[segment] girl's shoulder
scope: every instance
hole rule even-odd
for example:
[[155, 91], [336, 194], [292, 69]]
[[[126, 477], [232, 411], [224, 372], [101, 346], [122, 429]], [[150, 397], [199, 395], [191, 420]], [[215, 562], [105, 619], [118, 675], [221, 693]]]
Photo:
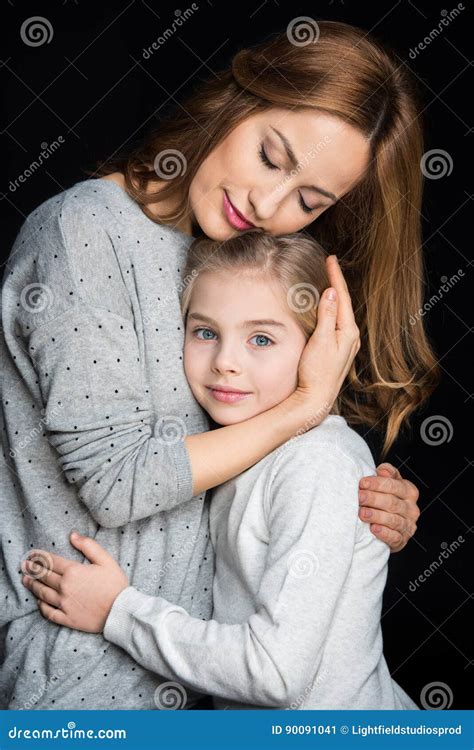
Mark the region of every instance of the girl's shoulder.
[[375, 463], [367, 442], [352, 428], [342, 416], [336, 415], [328, 415], [322, 423], [301, 434], [294, 436], [270, 454], [273, 475], [291, 464], [291, 471], [303, 470], [314, 467], [319, 460], [323, 461], [327, 470], [330, 464], [334, 464], [337, 473], [337, 466], [352, 467], [353, 471], [361, 476], [375, 472]]

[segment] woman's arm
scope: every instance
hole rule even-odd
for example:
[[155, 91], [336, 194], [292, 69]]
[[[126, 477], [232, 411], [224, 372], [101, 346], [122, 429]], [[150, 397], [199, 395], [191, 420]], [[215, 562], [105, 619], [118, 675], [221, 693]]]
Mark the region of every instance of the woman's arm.
[[[279, 465], [269, 492], [271, 506], [268, 510], [269, 543], [265, 569], [257, 596], [256, 611], [245, 623], [229, 624], [190, 617], [183, 608], [161, 598], [148, 596], [127, 585], [126, 577], [95, 541], [85, 538], [75, 544], [94, 564], [83, 566], [55, 557], [53, 588], [37, 581], [27, 585], [39, 597], [42, 614], [56, 623], [79, 629], [104, 630], [104, 637], [120, 646], [144, 667], [195, 690], [232, 700], [276, 707], [292, 704], [313, 680], [321, 660], [325, 641], [351, 564], [356, 539], [358, 470], [353, 461], [335, 447], [322, 445], [302, 459], [300, 445], [290, 445], [278, 458]], [[384, 546], [374, 543], [371, 547], [383, 560], [372, 566], [371, 584], [366, 587], [365, 596], [381, 596], [385, 579], [382, 573], [388, 552]], [[320, 468], [316, 479], [313, 471], [315, 464]]]
[[[289, 399], [270, 410], [242, 423], [195, 435], [182, 435], [167, 441], [166, 429], [160, 434], [159, 421], [153, 425], [152, 407], [140, 362], [138, 341], [133, 318], [123, 305], [116, 313], [107, 297], [98, 307], [97, 291], [83, 290], [75, 278], [72, 261], [58, 272], [51, 248], [58, 250], [51, 238], [37, 273], [37, 284], [48, 285], [51, 304], [43, 313], [20, 311], [25, 344], [33, 362], [45, 412], [46, 436], [59, 455], [58, 462], [68, 481], [78, 486], [78, 494], [96, 522], [105, 527], [118, 527], [176, 506], [240, 473], [297, 433], [322, 421], [331, 407], [357, 350], [357, 334], [349, 298], [342, 275], [333, 258], [330, 264], [339, 296], [339, 305], [325, 294], [321, 303], [320, 322], [303, 354], [299, 387]], [[82, 240], [62, 226], [63, 248], [54, 256], [67, 257], [70, 243]], [[101, 242], [110, 242], [99, 235], [96, 239], [99, 256]], [[74, 229], [80, 233], [82, 224]]]
[[[32, 235], [27, 221], [18, 243], [30, 242], [33, 259], [36, 244], [41, 238], [41, 250], [31, 278], [34, 287], [45, 291], [44, 298], [33, 310], [19, 306], [18, 321], [26, 353], [35, 366], [33, 378], [29, 369], [21, 373], [27, 383], [36, 376], [45, 416], [45, 436], [58, 453], [58, 463], [68, 481], [78, 487], [78, 495], [96, 522], [105, 527], [118, 527], [176, 506], [240, 473], [295, 435], [321, 422], [332, 405], [360, 344], [346, 284], [334, 256], [328, 259], [328, 270], [339, 300], [330, 302], [326, 292], [321, 301], [319, 322], [304, 351], [300, 362], [298, 388], [289, 399], [268, 411], [242, 423], [195, 435], [184, 435], [169, 441], [154, 416], [141, 365], [138, 338], [125, 288], [119, 282], [119, 268], [109, 283], [103, 283], [116, 260], [109, 236], [100, 226], [90, 225], [77, 210], [72, 196], [62, 202], [60, 216], [52, 215], [40, 234]], [[14, 266], [5, 289], [10, 294], [20, 292]], [[81, 270], [92, 265], [96, 274], [81, 274]]]

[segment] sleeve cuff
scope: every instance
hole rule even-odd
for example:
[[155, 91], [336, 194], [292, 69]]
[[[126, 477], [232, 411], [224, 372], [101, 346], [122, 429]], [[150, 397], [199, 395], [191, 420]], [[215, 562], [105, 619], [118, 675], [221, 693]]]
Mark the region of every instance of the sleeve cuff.
[[115, 599], [104, 626], [103, 635], [105, 639], [114, 643], [127, 651], [130, 647], [132, 630], [134, 625], [134, 613], [139, 612], [141, 607], [145, 604], [150, 597], [139, 591], [134, 586], [127, 586]]
[[173, 446], [174, 450], [172, 456], [175, 468], [177, 484], [177, 496], [178, 502], [185, 502], [189, 500], [193, 497], [193, 481], [191, 465], [188, 450], [184, 438]]

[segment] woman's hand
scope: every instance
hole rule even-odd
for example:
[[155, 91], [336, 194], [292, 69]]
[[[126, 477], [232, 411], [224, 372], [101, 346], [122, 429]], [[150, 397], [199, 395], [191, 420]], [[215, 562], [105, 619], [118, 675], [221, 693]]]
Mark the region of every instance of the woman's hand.
[[298, 384], [293, 396], [297, 399], [305, 402], [313, 425], [318, 424], [327, 416], [340, 390], [344, 380], [360, 347], [360, 335], [354, 317], [350, 295], [336, 256], [332, 255], [326, 259], [327, 269], [332, 286], [323, 293], [319, 302], [317, 326], [306, 344], [300, 359], [298, 370]]
[[359, 485], [359, 516], [361, 520], [370, 523], [371, 531], [379, 538], [388, 544], [392, 552], [397, 552], [404, 548], [410, 538], [415, 533], [420, 512], [417, 504], [419, 493], [415, 485], [408, 480], [402, 478], [398, 470], [388, 463], [384, 463], [377, 467], [377, 476], [368, 476], [361, 479]]
[[96, 633], [102, 632], [109, 613], [116, 598], [129, 584], [127, 577], [113, 557], [94, 540], [73, 532], [70, 536], [71, 543], [93, 564], [85, 565], [42, 550], [33, 550], [28, 557], [33, 557], [33, 562], [22, 561], [21, 568], [25, 575], [21, 581], [36, 597], [42, 615], [56, 624], [87, 632]]

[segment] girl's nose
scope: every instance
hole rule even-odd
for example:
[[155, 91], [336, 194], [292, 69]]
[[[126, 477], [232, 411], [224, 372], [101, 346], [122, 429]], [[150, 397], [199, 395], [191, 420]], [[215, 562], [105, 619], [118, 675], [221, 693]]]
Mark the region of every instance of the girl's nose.
[[213, 363], [212, 364], [212, 369], [216, 372], [224, 372], [241, 373], [241, 367], [234, 352], [229, 348], [222, 348], [215, 354]]

